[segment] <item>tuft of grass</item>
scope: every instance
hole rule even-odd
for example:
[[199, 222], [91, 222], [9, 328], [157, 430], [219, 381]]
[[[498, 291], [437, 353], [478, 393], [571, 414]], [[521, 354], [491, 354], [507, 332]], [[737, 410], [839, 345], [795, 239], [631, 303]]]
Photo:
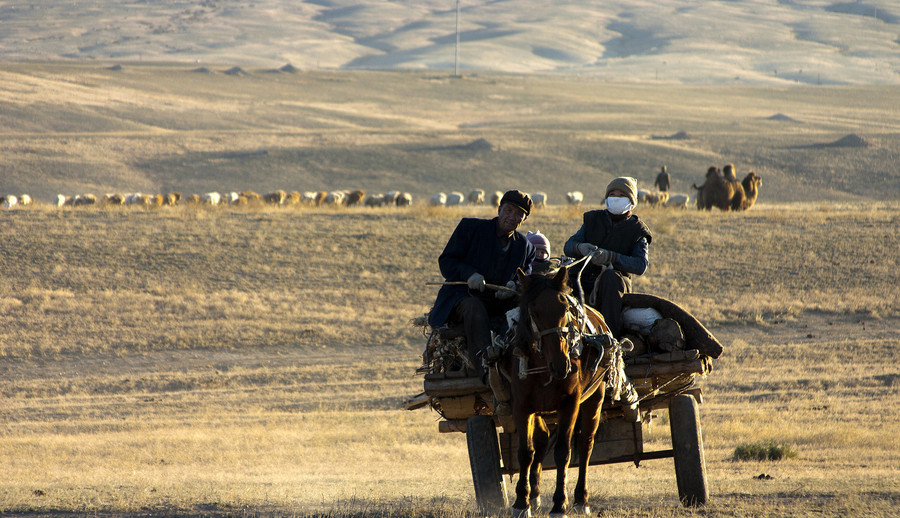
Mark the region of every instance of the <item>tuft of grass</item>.
[[754, 460], [759, 461], [776, 461], [795, 458], [797, 454], [789, 445], [777, 442], [772, 439], [746, 444], [742, 444], [735, 448], [733, 459], [737, 461], [750, 461]]

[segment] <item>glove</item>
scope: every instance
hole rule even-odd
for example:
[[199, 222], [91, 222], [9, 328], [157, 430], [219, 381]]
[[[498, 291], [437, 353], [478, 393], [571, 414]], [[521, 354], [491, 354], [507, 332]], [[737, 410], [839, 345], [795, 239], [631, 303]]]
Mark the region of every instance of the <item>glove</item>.
[[467, 280], [467, 284], [469, 289], [478, 291], [483, 292], [485, 289], [485, 280], [484, 276], [476, 272], [471, 275]]
[[[516, 292], [505, 290], [497, 290], [495, 293], [495, 298], [502, 300], [507, 300], [513, 297], [518, 294]], [[514, 281], [510, 280], [505, 286], [511, 290], [517, 290], [517, 287]]]
[[610, 264], [613, 258], [613, 253], [607, 250], [598, 248], [599, 249], [595, 250], [591, 259], [592, 264], [597, 266], [601, 266]]
[[590, 254], [599, 247], [587, 242], [583, 242], [576, 246], [577, 250], [581, 255], [586, 257], [590, 255]]

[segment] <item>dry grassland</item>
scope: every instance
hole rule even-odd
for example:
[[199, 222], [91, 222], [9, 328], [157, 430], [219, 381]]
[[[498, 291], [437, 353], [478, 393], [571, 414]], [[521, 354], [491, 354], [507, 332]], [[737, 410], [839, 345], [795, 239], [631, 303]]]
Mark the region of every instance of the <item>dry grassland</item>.
[[[421, 379], [414, 376], [424, 339], [408, 320], [427, 311], [436, 291], [423, 283], [439, 278], [435, 259], [461, 215], [491, 216], [491, 209], [431, 210], [208, 210], [185, 207], [157, 211], [41, 209], [0, 212], [0, 474], [0, 514], [15, 516], [181, 515], [194, 516], [471, 516], [476, 514], [463, 436], [438, 434], [435, 413], [399, 410], [405, 398], [421, 391]], [[854, 204], [762, 204], [740, 214], [639, 210], [654, 231], [650, 269], [636, 288], [675, 300], [696, 314], [727, 347], [705, 384], [701, 410], [712, 503], [702, 510], [680, 510], [671, 460], [591, 468], [592, 505], [603, 517], [664, 516], [895, 516], [900, 501], [897, 327], [900, 319], [896, 282], [900, 258], [900, 206], [880, 202], [859, 211]], [[546, 232], [557, 251], [580, 222], [580, 210], [552, 207], [536, 213], [524, 226]], [[735, 446], [762, 440], [785, 442], [798, 454], [795, 459], [764, 463], [732, 461]], [[660, 448], [669, 440], [664, 412], [648, 444]]]
[[[253, 190], [263, 193], [278, 189], [305, 191], [363, 189], [369, 192], [408, 191], [420, 202], [438, 191], [505, 190], [514, 186], [529, 192], [546, 191], [552, 204], [560, 204], [566, 191], [582, 190], [588, 203], [601, 203], [600, 187], [616, 176], [631, 175], [650, 187], [661, 164], [666, 163], [673, 178], [672, 191], [692, 194], [691, 183], [701, 184], [708, 166], [734, 163], [740, 176], [753, 169], [764, 179], [759, 200], [774, 203], [852, 201], [861, 204], [900, 199], [900, 174], [893, 165], [900, 142], [900, 89], [888, 86], [820, 87], [655, 86], [613, 83], [591, 78], [506, 75], [475, 75], [455, 79], [443, 73], [317, 71], [288, 74], [248, 68], [248, 76], [197, 73], [188, 65], [130, 64], [115, 72], [97, 64], [11, 63], [0, 69], [0, 125], [3, 129], [0, 145], [0, 194], [30, 193], [38, 202], [53, 203], [58, 194], [156, 192], [196, 193]], [[858, 135], [869, 147], [827, 147], [849, 134]], [[465, 145], [484, 138], [493, 150], [468, 150]], [[666, 138], [685, 131], [687, 139]]]
[[[435, 413], [400, 411], [402, 402], [422, 389], [416, 375], [424, 339], [408, 320], [427, 311], [436, 292], [437, 257], [460, 216], [491, 216], [491, 209], [434, 210], [420, 202], [434, 192], [475, 188], [545, 190], [554, 205], [528, 219], [526, 228], [547, 233], [556, 248], [579, 226], [581, 210], [559, 207], [564, 191], [583, 190], [592, 208], [609, 178], [628, 173], [649, 186], [663, 161], [674, 175], [674, 190], [688, 192], [710, 164], [735, 163], [741, 173], [754, 168], [763, 178], [760, 200], [750, 211], [736, 214], [638, 209], [654, 231], [650, 268], [637, 289], [672, 299], [696, 314], [727, 347], [706, 383], [702, 415], [712, 500], [705, 510], [680, 510], [671, 461], [592, 468], [593, 507], [604, 516], [887, 516], [900, 505], [897, 329], [900, 318], [896, 283], [900, 257], [900, 178], [894, 164], [900, 137], [900, 92], [892, 87], [749, 88], [625, 85], [581, 78], [498, 75], [455, 78], [433, 73], [327, 72], [233, 76], [193, 73], [187, 66], [131, 64], [116, 72], [97, 64], [12, 63], [0, 69], [1, 194], [30, 192], [43, 205], [0, 213], [0, 514], [61, 516], [186, 515], [470, 516], [476, 514], [463, 437], [438, 434]], [[183, 206], [159, 211], [50, 208], [57, 193], [355, 189], [411, 191], [419, 202], [411, 210], [209, 209]], [[775, 463], [734, 462], [731, 455], [738, 445], [767, 440], [789, 443], [798, 457]], [[851, 133], [871, 144], [863, 148], [822, 147]], [[668, 439], [664, 412], [649, 446], [664, 446]], [[493, 144], [493, 152], [471, 152], [463, 146], [482, 137]], [[688, 140], [653, 138], [686, 131]]]

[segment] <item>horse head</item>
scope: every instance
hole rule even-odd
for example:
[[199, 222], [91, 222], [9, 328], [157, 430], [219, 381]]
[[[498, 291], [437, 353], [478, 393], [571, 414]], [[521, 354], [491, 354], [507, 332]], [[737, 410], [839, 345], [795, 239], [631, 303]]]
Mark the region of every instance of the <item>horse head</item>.
[[560, 268], [554, 276], [536, 275], [527, 276], [521, 269], [517, 274], [521, 287], [519, 336], [525, 340], [546, 363], [552, 378], [563, 379], [572, 372], [572, 361], [569, 348], [573, 346], [574, 329], [567, 296], [571, 290], [568, 285], [568, 272], [566, 268]]

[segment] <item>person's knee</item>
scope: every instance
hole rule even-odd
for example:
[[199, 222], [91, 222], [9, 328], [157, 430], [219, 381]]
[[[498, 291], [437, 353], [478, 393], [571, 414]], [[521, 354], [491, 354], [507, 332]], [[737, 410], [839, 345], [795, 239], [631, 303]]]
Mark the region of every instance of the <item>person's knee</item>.
[[457, 312], [462, 319], [466, 320], [474, 318], [487, 319], [488, 315], [487, 309], [482, 301], [475, 297], [470, 296], [460, 301], [457, 306]]
[[612, 269], [608, 269], [601, 274], [600, 282], [601, 284], [601, 289], [605, 289], [617, 291], [621, 293], [625, 293], [625, 283], [623, 278], [619, 273]]

